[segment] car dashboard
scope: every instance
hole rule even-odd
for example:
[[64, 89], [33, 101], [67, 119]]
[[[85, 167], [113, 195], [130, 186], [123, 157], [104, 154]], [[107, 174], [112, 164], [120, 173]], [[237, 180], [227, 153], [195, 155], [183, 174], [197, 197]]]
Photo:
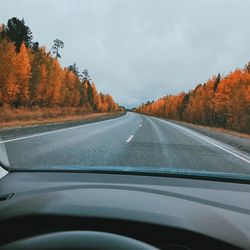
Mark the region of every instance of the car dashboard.
[[250, 249], [250, 186], [245, 183], [237, 183], [195, 179], [168, 177], [104, 173], [44, 172], [34, 172], [11, 172], [0, 180], [0, 222], [1, 228], [0, 249], [9, 243], [35, 236], [58, 232], [88, 231], [103, 232], [124, 236], [144, 242], [159, 249], [173, 250], [216, 249]]

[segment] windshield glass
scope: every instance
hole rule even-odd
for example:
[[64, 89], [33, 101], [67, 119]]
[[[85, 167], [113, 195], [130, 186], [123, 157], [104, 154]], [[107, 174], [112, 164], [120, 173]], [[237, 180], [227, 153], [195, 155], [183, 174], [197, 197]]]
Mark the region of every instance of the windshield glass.
[[223, 176], [227, 178], [250, 178], [250, 34], [249, 30], [250, 16], [250, 1], [210, 1], [206, 0], [196, 1], [135, 0], [131, 1], [115, 0], [96, 1], [90, 0], [15, 0], [11, 1], [3, 0], [1, 4], [0, 23], [0, 159], [2, 166], [13, 170], [96, 171], [193, 175], [200, 176]]

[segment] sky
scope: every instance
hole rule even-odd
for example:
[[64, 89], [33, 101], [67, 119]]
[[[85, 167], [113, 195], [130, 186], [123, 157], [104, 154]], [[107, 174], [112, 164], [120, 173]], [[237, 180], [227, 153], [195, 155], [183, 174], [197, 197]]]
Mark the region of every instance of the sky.
[[250, 59], [250, 1], [244, 0], [107, 0], [1, 0], [0, 23], [6, 23], [9, 18], [13, 17], [24, 18], [25, 22], [32, 30], [34, 40], [50, 49], [54, 39], [59, 38], [65, 43], [62, 52], [61, 65], [65, 67], [75, 62], [81, 70], [87, 68], [99, 91], [111, 94], [118, 103], [129, 108], [135, 107], [148, 100], [155, 100], [167, 94], [174, 94], [194, 88], [198, 83], [203, 83], [212, 76], [220, 72], [223, 76], [236, 68], [242, 68]]

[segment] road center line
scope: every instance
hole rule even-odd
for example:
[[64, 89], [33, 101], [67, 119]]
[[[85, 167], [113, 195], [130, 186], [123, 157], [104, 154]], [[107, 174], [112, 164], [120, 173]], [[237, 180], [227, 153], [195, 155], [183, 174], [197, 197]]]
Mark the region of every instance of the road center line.
[[131, 135], [130, 136], [126, 141], [128, 143], [133, 139], [134, 135], [133, 134]]
[[215, 140], [211, 138], [206, 136], [206, 137], [202, 135], [197, 133], [198, 132], [194, 132], [189, 129], [183, 127], [179, 125], [166, 121], [163, 120], [158, 118], [154, 118], [173, 127], [178, 129], [178, 128], [191, 134], [207, 142], [224, 151], [240, 159], [245, 162], [250, 164], [250, 160], [245, 156], [239, 153], [234, 150], [230, 149], [230, 148], [225, 146], [218, 141]]

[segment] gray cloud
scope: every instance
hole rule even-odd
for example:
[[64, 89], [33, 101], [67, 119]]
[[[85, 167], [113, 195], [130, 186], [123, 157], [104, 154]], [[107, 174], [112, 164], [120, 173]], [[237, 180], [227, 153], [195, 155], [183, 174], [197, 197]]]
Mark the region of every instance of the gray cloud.
[[55, 1], [47, 0], [1, 0], [0, 22], [6, 23], [8, 19], [14, 16], [23, 17], [32, 30], [34, 38], [47, 48], [51, 47], [53, 39], [59, 38], [64, 41], [65, 47], [62, 53], [61, 65], [65, 66], [76, 62], [81, 69], [87, 68], [100, 91], [111, 93], [119, 103], [130, 107], [135, 106], [149, 99], [155, 99], [166, 94], [187, 91], [198, 83], [202, 83], [211, 76], [219, 72], [225, 74], [237, 67], [242, 67], [250, 58], [250, 1], [238, 0], [231, 1], [215, 0], [172, 1], [160, 0], [82, 0], [59, 0]]

